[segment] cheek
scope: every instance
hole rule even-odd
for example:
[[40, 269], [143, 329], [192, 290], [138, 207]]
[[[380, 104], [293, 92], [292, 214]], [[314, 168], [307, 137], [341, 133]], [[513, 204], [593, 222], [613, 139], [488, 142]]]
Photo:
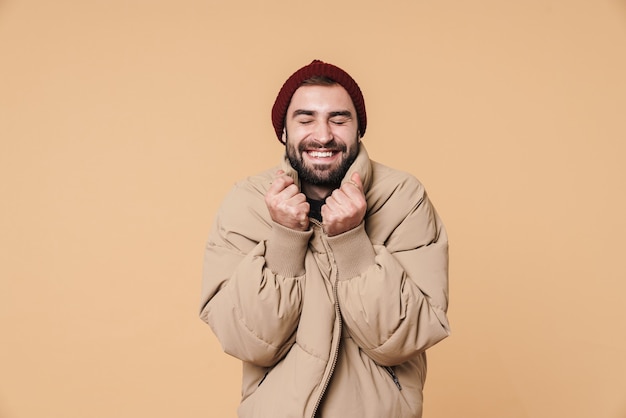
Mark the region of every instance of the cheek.
[[349, 148], [353, 148], [358, 146], [359, 138], [357, 130], [352, 128], [347, 128], [340, 127], [332, 132], [334, 136], [339, 139]]
[[299, 153], [299, 147], [302, 142], [302, 138], [297, 131], [288, 130], [287, 132], [286, 139], [286, 145], [289, 150], [294, 153]]
[[307, 136], [310, 129], [308, 126], [297, 124], [291, 124], [286, 126], [287, 136], [291, 142], [299, 142], [303, 137]]
[[358, 129], [356, 125], [349, 123], [351, 124], [339, 125], [330, 125], [332, 132], [338, 136], [342, 138], [343, 141], [347, 144], [353, 143], [355, 138], [358, 138]]

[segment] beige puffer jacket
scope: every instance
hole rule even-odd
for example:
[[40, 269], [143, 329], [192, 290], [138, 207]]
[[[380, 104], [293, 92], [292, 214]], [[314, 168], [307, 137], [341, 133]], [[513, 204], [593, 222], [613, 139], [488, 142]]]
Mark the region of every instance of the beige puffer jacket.
[[[450, 334], [446, 315], [448, 299], [448, 252], [446, 232], [422, 185], [414, 177], [369, 160], [366, 148], [362, 147], [346, 178], [358, 170], [363, 181], [368, 207], [365, 220], [359, 227], [338, 236], [328, 237], [314, 219], [308, 232], [294, 231], [273, 223], [263, 200], [278, 167], [238, 183], [226, 198], [216, 217], [206, 246], [200, 318], [210, 325], [225, 352], [243, 361], [242, 399], [238, 412], [240, 417], [276, 418], [291, 417], [356, 418], [421, 417], [422, 392], [426, 371], [425, 350]], [[280, 167], [298, 182], [297, 175], [285, 158]]]

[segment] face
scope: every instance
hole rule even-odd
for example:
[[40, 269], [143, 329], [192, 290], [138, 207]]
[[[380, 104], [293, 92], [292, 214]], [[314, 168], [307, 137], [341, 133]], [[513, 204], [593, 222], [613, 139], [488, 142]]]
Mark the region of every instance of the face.
[[302, 86], [296, 90], [287, 111], [286, 120], [286, 151], [291, 164], [298, 173], [303, 183], [331, 190], [338, 186], [356, 157], [359, 149], [357, 114], [349, 94], [339, 84], [330, 86]]

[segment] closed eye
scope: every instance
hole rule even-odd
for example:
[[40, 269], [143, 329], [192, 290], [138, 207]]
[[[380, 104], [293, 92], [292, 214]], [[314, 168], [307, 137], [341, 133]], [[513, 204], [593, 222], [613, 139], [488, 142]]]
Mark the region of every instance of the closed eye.
[[347, 111], [337, 111], [329, 113], [330, 119], [329, 117], [330, 122], [336, 125], [342, 125], [352, 120], [352, 116], [351, 112]]

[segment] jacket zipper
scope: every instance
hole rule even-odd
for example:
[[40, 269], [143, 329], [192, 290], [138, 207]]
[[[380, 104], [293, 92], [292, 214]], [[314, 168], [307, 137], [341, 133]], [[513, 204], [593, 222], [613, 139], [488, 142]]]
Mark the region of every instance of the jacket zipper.
[[394, 371], [392, 367], [388, 366], [383, 366], [383, 367], [391, 377], [393, 381], [399, 390], [401, 391], [402, 389], [401, 385], [397, 376]]
[[259, 382], [257, 386], [258, 387], [262, 386], [261, 385], [264, 381], [268, 375], [270, 370], [267, 370]]
[[[338, 339], [333, 357], [330, 371], [314, 407], [311, 417], [315, 418], [323, 397], [327, 389], [335, 369], [338, 357], [342, 332], [342, 322], [339, 304], [337, 295], [338, 293], [337, 287], [338, 277], [337, 270], [333, 254], [325, 239], [322, 237], [322, 241], [327, 252], [332, 259], [331, 261], [332, 269], [334, 273], [333, 292], [336, 316], [338, 323], [338, 332], [337, 330]], [[314, 224], [318, 225], [322, 231], [323, 236], [326, 236], [320, 223], [316, 220], [312, 220]]]

